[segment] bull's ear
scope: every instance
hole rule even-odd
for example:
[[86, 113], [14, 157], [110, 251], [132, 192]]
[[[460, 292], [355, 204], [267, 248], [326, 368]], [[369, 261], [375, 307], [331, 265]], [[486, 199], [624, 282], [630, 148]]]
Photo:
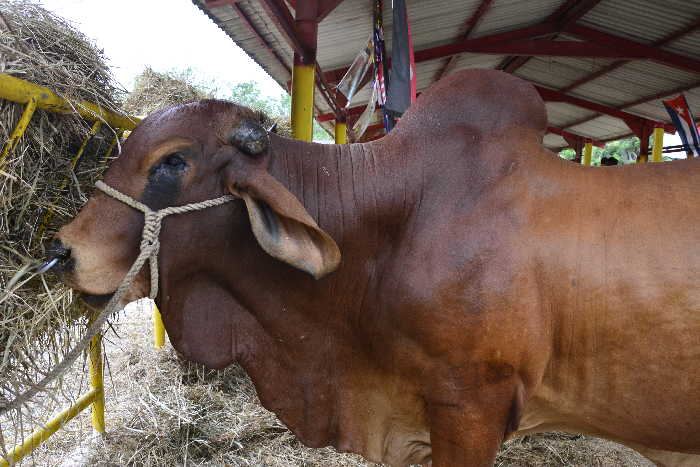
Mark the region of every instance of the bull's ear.
[[339, 265], [341, 257], [340, 251], [334, 240], [319, 227], [297, 198], [264, 169], [252, 171], [243, 183], [237, 183], [227, 176], [228, 190], [233, 194], [242, 198], [246, 205], [253, 232], [260, 246], [270, 255], [312, 275], [314, 278], [318, 279], [334, 271]]

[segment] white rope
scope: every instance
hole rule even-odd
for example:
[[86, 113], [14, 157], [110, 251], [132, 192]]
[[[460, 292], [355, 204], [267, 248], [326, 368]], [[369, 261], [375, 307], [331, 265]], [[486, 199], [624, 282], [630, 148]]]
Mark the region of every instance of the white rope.
[[168, 207], [155, 212], [142, 203], [124, 194], [102, 182], [98, 181], [95, 186], [108, 195], [144, 213], [144, 226], [140, 246], [140, 253], [109, 301], [105, 308], [91, 324], [83, 337], [74, 348], [65, 355], [64, 359], [51, 370], [44, 378], [31, 388], [6, 404], [0, 406], [0, 416], [11, 410], [18, 409], [56, 378], [66, 371], [89, 344], [90, 340], [98, 333], [111, 314], [120, 309], [120, 301], [131, 286], [135, 277], [148, 259], [150, 264], [150, 289], [149, 298], [155, 299], [158, 292], [159, 275], [158, 268], [158, 254], [160, 247], [159, 236], [163, 218], [169, 215], [191, 212], [217, 206], [235, 200], [234, 196], [226, 195], [213, 199], [181, 206]]

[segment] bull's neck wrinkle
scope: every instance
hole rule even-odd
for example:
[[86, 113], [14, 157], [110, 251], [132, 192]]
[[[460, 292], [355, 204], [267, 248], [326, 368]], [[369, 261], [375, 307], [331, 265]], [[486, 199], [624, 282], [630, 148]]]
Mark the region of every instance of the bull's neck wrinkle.
[[379, 235], [372, 230], [381, 230], [383, 221], [396, 211], [398, 215], [406, 209], [406, 201], [402, 193], [390, 196], [383, 196], [391, 191], [386, 188], [397, 184], [404, 189], [405, 182], [397, 182], [405, 175], [397, 171], [388, 172], [382, 168], [382, 163], [371, 144], [315, 144], [279, 138], [273, 144], [273, 161], [270, 168], [271, 173], [296, 196], [319, 225], [340, 244], [353, 235]]

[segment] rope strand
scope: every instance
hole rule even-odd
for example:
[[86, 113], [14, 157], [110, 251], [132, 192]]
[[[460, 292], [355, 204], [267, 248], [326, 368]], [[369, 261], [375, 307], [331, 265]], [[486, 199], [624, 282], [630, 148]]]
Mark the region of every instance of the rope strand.
[[150, 267], [150, 289], [149, 298], [155, 300], [158, 293], [159, 278], [158, 265], [158, 255], [160, 247], [159, 235], [162, 227], [162, 221], [167, 215], [185, 213], [218, 206], [236, 199], [233, 195], [226, 195], [213, 199], [181, 206], [168, 207], [157, 211], [152, 210], [144, 204], [120, 192], [99, 180], [94, 186], [108, 195], [128, 205], [144, 214], [144, 224], [140, 246], [140, 253], [104, 309], [88, 328], [85, 334], [82, 338], [46, 376], [35, 385], [9, 402], [0, 407], [0, 416], [11, 410], [18, 409], [68, 369], [89, 344], [91, 339], [100, 332], [102, 327], [112, 313], [121, 309], [120, 302], [131, 286], [135, 278], [148, 259]]

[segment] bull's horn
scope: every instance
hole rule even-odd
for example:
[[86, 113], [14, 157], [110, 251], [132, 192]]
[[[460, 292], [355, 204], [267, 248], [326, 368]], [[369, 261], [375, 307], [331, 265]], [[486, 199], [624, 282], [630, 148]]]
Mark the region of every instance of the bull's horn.
[[248, 155], [259, 155], [267, 150], [269, 142], [267, 133], [262, 126], [249, 120], [245, 120], [238, 126], [234, 129], [228, 141]]

